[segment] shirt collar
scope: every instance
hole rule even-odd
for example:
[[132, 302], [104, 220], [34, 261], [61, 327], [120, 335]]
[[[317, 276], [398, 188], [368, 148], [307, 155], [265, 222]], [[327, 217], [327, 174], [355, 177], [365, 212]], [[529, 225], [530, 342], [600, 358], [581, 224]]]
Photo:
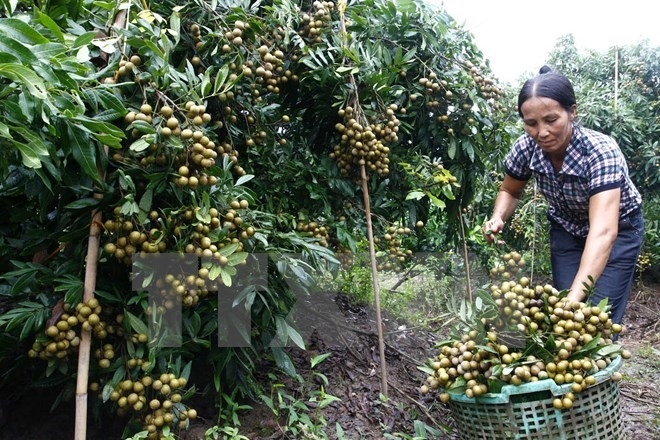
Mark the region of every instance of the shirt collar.
[[[572, 135], [566, 150], [564, 160], [560, 174], [579, 176], [584, 174], [584, 169], [585, 165], [582, 159], [585, 153], [585, 135], [577, 124], [573, 124], [573, 128]], [[530, 169], [541, 174], [555, 174], [551, 161], [547, 158], [545, 154], [530, 136], [529, 139], [533, 146], [533, 154], [530, 163]]]

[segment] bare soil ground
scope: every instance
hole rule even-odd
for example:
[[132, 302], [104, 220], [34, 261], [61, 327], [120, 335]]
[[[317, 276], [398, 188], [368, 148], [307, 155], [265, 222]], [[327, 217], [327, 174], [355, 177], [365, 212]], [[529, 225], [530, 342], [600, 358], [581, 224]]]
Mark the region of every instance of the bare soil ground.
[[[315, 331], [307, 338], [308, 350], [288, 349], [304, 382], [295, 381], [283, 376], [279, 377], [286, 395], [305, 401], [310, 411], [305, 413], [324, 426], [323, 430], [329, 439], [412, 439], [415, 435], [415, 426], [427, 425], [437, 430], [440, 434], [425, 434], [428, 439], [455, 439], [454, 422], [448, 409], [430, 397], [420, 395], [419, 388], [426, 376], [417, 368], [433, 355], [438, 333], [399, 322], [383, 316], [387, 373], [387, 399], [383, 396], [378, 343], [374, 312], [366, 308], [352, 307], [343, 296], [329, 293], [327, 299], [336, 303], [343, 316], [325, 317], [322, 310], [310, 310], [304, 315], [314, 323]], [[633, 357], [625, 361], [621, 370], [624, 376], [619, 388], [625, 440], [645, 440], [660, 439], [660, 293], [660, 284], [656, 279], [637, 285], [628, 307], [620, 342], [633, 353]], [[52, 396], [37, 391], [8, 407], [0, 407], [0, 440], [44, 440], [73, 439], [73, 402], [61, 404], [51, 412]], [[314, 438], [285, 432], [285, 420], [276, 418], [270, 408], [259, 402], [245, 402], [254, 409], [242, 413], [240, 433], [254, 440], [268, 440]], [[189, 431], [181, 434], [183, 440], [204, 439], [204, 432], [215, 423], [215, 408], [210, 404], [199, 409], [201, 418]], [[92, 440], [117, 440], [121, 439], [119, 426], [100, 426], [90, 421], [88, 438]], [[316, 410], [309, 398], [321, 389], [323, 376], [329, 380], [323, 391], [340, 399], [327, 407]], [[312, 370], [310, 363], [312, 358], [323, 353], [332, 354]], [[264, 383], [272, 365], [266, 362], [262, 367]]]

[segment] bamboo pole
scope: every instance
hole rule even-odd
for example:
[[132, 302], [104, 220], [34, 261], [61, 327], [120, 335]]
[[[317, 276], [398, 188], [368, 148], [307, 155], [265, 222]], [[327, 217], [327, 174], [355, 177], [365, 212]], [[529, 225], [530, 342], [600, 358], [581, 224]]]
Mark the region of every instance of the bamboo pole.
[[[74, 436], [75, 440], [86, 440], [87, 420], [87, 401], [88, 395], [89, 367], [91, 346], [92, 330], [81, 327], [81, 339], [79, 350], [77, 374], [76, 393], [75, 425]], [[85, 267], [83, 302], [87, 302], [94, 298], [96, 284], [98, 256], [100, 245], [100, 238], [102, 231], [102, 213], [98, 209], [92, 212]], [[98, 172], [100, 180], [105, 180], [105, 172], [99, 165]], [[99, 193], [94, 193], [94, 198], [100, 199], [104, 196]], [[103, 151], [108, 155], [108, 146]]]
[[387, 371], [385, 353], [385, 348], [382, 323], [377, 265], [372, 225], [371, 219], [370, 202], [368, 188], [368, 183], [367, 176], [364, 164], [360, 165], [363, 195], [364, 204], [366, 212], [367, 229], [372, 277], [376, 314], [378, 340], [380, 361], [381, 381], [381, 394], [387, 397], [388, 393]]
[[[375, 303], [379, 351], [381, 378], [381, 393], [384, 397], [388, 395], [387, 371], [385, 353], [385, 347], [382, 324], [380, 300], [380, 295], [376, 257], [372, 227], [367, 175], [364, 163], [360, 163], [360, 167], [363, 195], [363, 202], [365, 207], [369, 250]], [[340, 36], [343, 43], [346, 44], [347, 35], [345, 18], [344, 14], [347, 4], [347, 0], [339, 0], [337, 6], [340, 16]], [[349, 73], [348, 78], [351, 83], [353, 92], [355, 92], [356, 106], [359, 110], [359, 102], [357, 94], [358, 88], [353, 74]]]
[[468, 253], [467, 242], [463, 220], [463, 216], [459, 208], [458, 218], [460, 225], [461, 235], [463, 247], [463, 256], [466, 274], [466, 288], [468, 295], [468, 297], [471, 304], [473, 300], [471, 282], [471, 272]]
[[616, 110], [618, 106], [619, 79], [619, 51], [618, 47], [615, 47], [615, 58], [614, 65], [615, 63], [614, 82], [614, 109]]
[[[81, 331], [77, 372], [74, 440], [86, 440], [87, 423], [89, 368], [92, 334], [91, 330], [82, 328]], [[86, 302], [93, 298], [96, 284], [98, 256], [100, 245], [100, 238], [102, 231], [102, 212], [94, 209], [91, 219], [85, 267], [83, 302]], [[125, 8], [117, 12], [113, 21], [113, 26], [121, 28], [128, 25], [128, 12]], [[105, 181], [105, 171], [98, 162], [97, 166], [99, 179]], [[100, 193], [94, 193], [94, 198], [100, 199], [104, 196]], [[104, 155], [108, 155], [109, 148], [104, 145]], [[121, 51], [126, 51], [124, 46]]]

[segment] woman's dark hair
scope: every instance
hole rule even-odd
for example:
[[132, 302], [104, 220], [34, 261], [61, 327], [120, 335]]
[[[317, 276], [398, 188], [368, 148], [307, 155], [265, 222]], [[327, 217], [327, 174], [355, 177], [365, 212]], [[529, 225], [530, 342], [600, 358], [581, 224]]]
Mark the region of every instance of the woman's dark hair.
[[571, 111], [572, 106], [576, 104], [576, 100], [574, 90], [572, 85], [568, 78], [544, 65], [536, 76], [525, 81], [520, 91], [518, 98], [518, 113], [522, 118], [521, 106], [529, 99], [535, 97], [543, 97], [552, 99], [556, 101], [564, 108], [568, 111]]

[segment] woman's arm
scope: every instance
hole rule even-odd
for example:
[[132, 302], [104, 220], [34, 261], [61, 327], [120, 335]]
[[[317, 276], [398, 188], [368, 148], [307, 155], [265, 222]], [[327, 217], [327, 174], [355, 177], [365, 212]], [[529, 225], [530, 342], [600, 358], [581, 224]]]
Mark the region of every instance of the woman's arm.
[[585, 300], [584, 283], [591, 284], [588, 277], [592, 277], [595, 282], [602, 273], [607, 263], [612, 248], [618, 234], [620, 189], [616, 188], [598, 193], [592, 196], [589, 201], [589, 231], [578, 271], [570, 289], [567, 299], [571, 301], [581, 301]]
[[505, 173], [504, 179], [500, 187], [494, 206], [492, 215], [489, 221], [484, 224], [483, 228], [484, 238], [489, 242], [494, 241], [496, 234], [502, 231], [504, 224], [511, 216], [515, 210], [518, 204], [527, 181], [516, 179]]

